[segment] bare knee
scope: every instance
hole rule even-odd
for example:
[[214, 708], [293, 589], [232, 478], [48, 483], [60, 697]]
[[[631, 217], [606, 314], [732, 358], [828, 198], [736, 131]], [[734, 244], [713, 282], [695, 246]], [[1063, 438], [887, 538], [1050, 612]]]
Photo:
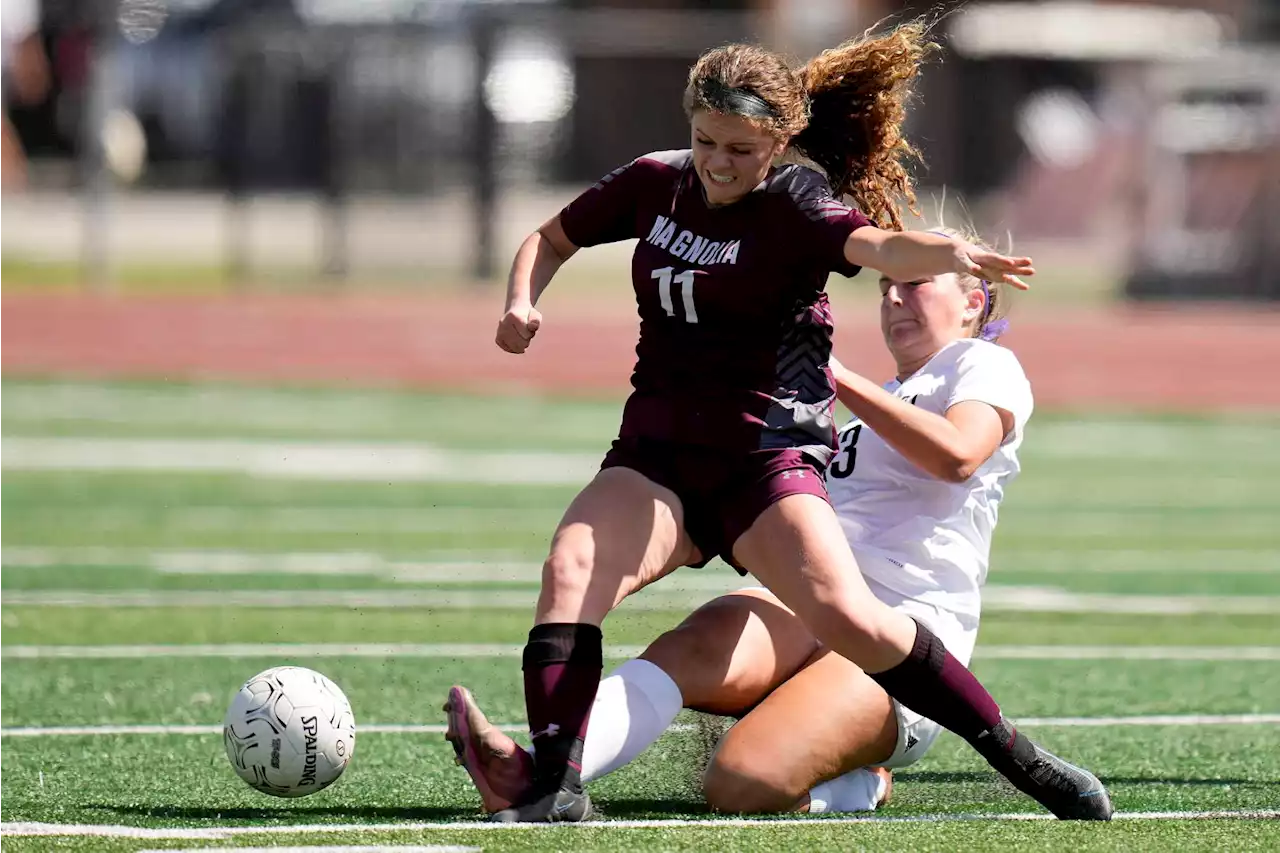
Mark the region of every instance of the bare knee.
[[612, 597], [603, 593], [599, 587], [593, 552], [588, 541], [556, 542], [543, 565], [541, 591], [536, 615], [539, 622], [591, 622], [597, 625], [609, 611]]
[[792, 789], [787, 780], [776, 778], [769, 768], [760, 766], [741, 750], [731, 745], [727, 736], [704, 772], [702, 781], [705, 799], [712, 810], [727, 813], [776, 813], [794, 811], [805, 791]]
[[698, 609], [679, 625], [654, 641], [641, 656], [666, 671], [678, 685], [687, 707], [728, 716], [739, 716], [761, 701], [770, 691], [804, 665], [818, 645], [795, 616], [771, 598], [738, 593], [722, 596]]
[[544, 589], [549, 588], [563, 595], [580, 597], [584, 594], [591, 580], [594, 562], [588, 548], [577, 545], [562, 545], [554, 548], [543, 564], [542, 583]]
[[726, 707], [734, 704], [734, 696], [738, 691], [738, 676], [734, 676], [732, 664], [734, 649], [742, 626], [727, 613], [697, 611], [678, 626], [655, 639], [639, 657], [658, 666], [672, 678], [684, 698], [685, 706], [714, 713], [732, 714], [736, 708]]

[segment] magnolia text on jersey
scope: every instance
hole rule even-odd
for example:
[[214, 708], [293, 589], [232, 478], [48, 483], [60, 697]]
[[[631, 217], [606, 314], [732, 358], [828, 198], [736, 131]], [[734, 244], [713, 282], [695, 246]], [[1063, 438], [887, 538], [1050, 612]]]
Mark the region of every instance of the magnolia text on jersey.
[[686, 229], [678, 229], [677, 223], [661, 215], [657, 215], [654, 223], [646, 238], [646, 242], [664, 249], [684, 261], [704, 266], [716, 264], [736, 264], [741, 240], [726, 241], [712, 241], [694, 234]]

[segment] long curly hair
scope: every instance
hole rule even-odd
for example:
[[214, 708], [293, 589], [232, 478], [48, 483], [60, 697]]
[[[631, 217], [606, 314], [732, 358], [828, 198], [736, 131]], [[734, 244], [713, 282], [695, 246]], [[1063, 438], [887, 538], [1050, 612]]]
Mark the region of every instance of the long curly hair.
[[783, 57], [758, 45], [730, 44], [706, 52], [691, 69], [683, 100], [687, 115], [703, 110], [740, 115], [754, 121], [824, 171], [836, 196], [846, 196], [879, 227], [902, 230], [901, 205], [919, 215], [909, 167], [921, 157], [902, 132], [908, 102], [922, 63], [941, 48], [931, 39], [929, 23], [916, 19], [879, 34], [866, 33], [819, 54], [799, 69], [792, 68]]

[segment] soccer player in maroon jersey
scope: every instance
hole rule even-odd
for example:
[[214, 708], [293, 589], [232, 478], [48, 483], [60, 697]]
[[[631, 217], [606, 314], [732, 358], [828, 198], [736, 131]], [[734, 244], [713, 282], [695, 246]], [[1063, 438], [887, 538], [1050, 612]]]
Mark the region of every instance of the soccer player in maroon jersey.
[[[1098, 779], [1042, 750], [1004, 720], [994, 699], [925, 626], [881, 603], [868, 590], [826, 495], [821, 474], [835, 447], [830, 356], [832, 323], [824, 288], [831, 270], [850, 277], [868, 265], [901, 282], [957, 271], [1022, 287], [1019, 276], [1034, 273], [1030, 258], [1010, 258], [940, 234], [901, 232], [896, 197], [915, 201], [903, 161], [915, 153], [900, 133], [907, 87], [931, 47], [924, 26], [914, 22], [878, 38], [844, 43], [795, 72], [778, 56], [757, 46], [731, 45], [709, 51], [693, 66], [683, 100], [692, 127], [692, 149], [645, 155], [607, 175], [525, 240], [514, 260], [496, 343], [509, 353], [525, 353], [542, 323], [535, 303], [562, 264], [583, 247], [638, 237], [631, 270], [641, 321], [636, 364], [619, 434], [597, 475], [570, 504], [554, 535], [523, 663], [527, 716], [536, 753], [535, 784], [527, 800], [493, 816], [497, 821], [578, 821], [591, 814], [580, 776], [582, 743], [602, 669], [602, 619], [626, 596], [681, 566], [702, 566], [715, 555], [759, 579], [828, 646], [866, 671], [897, 701], [962, 736], [1014, 784], [1061, 817], [1108, 819], [1112, 808]], [[787, 151], [803, 156], [826, 172], [780, 160]]]

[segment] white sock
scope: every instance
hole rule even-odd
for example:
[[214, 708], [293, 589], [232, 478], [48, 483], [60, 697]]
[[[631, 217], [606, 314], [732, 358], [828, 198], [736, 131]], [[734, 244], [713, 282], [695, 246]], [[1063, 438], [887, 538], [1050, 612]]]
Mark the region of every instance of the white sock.
[[582, 781], [587, 782], [611, 773], [630, 762], [660, 737], [673, 721], [683, 706], [683, 700], [677, 685], [661, 668], [646, 660], [634, 659], [623, 663], [601, 682], [593, 705], [584, 746]]
[[819, 784], [809, 792], [811, 813], [874, 811], [885, 791], [887, 782], [883, 777], [866, 768], [858, 768], [839, 777]]

